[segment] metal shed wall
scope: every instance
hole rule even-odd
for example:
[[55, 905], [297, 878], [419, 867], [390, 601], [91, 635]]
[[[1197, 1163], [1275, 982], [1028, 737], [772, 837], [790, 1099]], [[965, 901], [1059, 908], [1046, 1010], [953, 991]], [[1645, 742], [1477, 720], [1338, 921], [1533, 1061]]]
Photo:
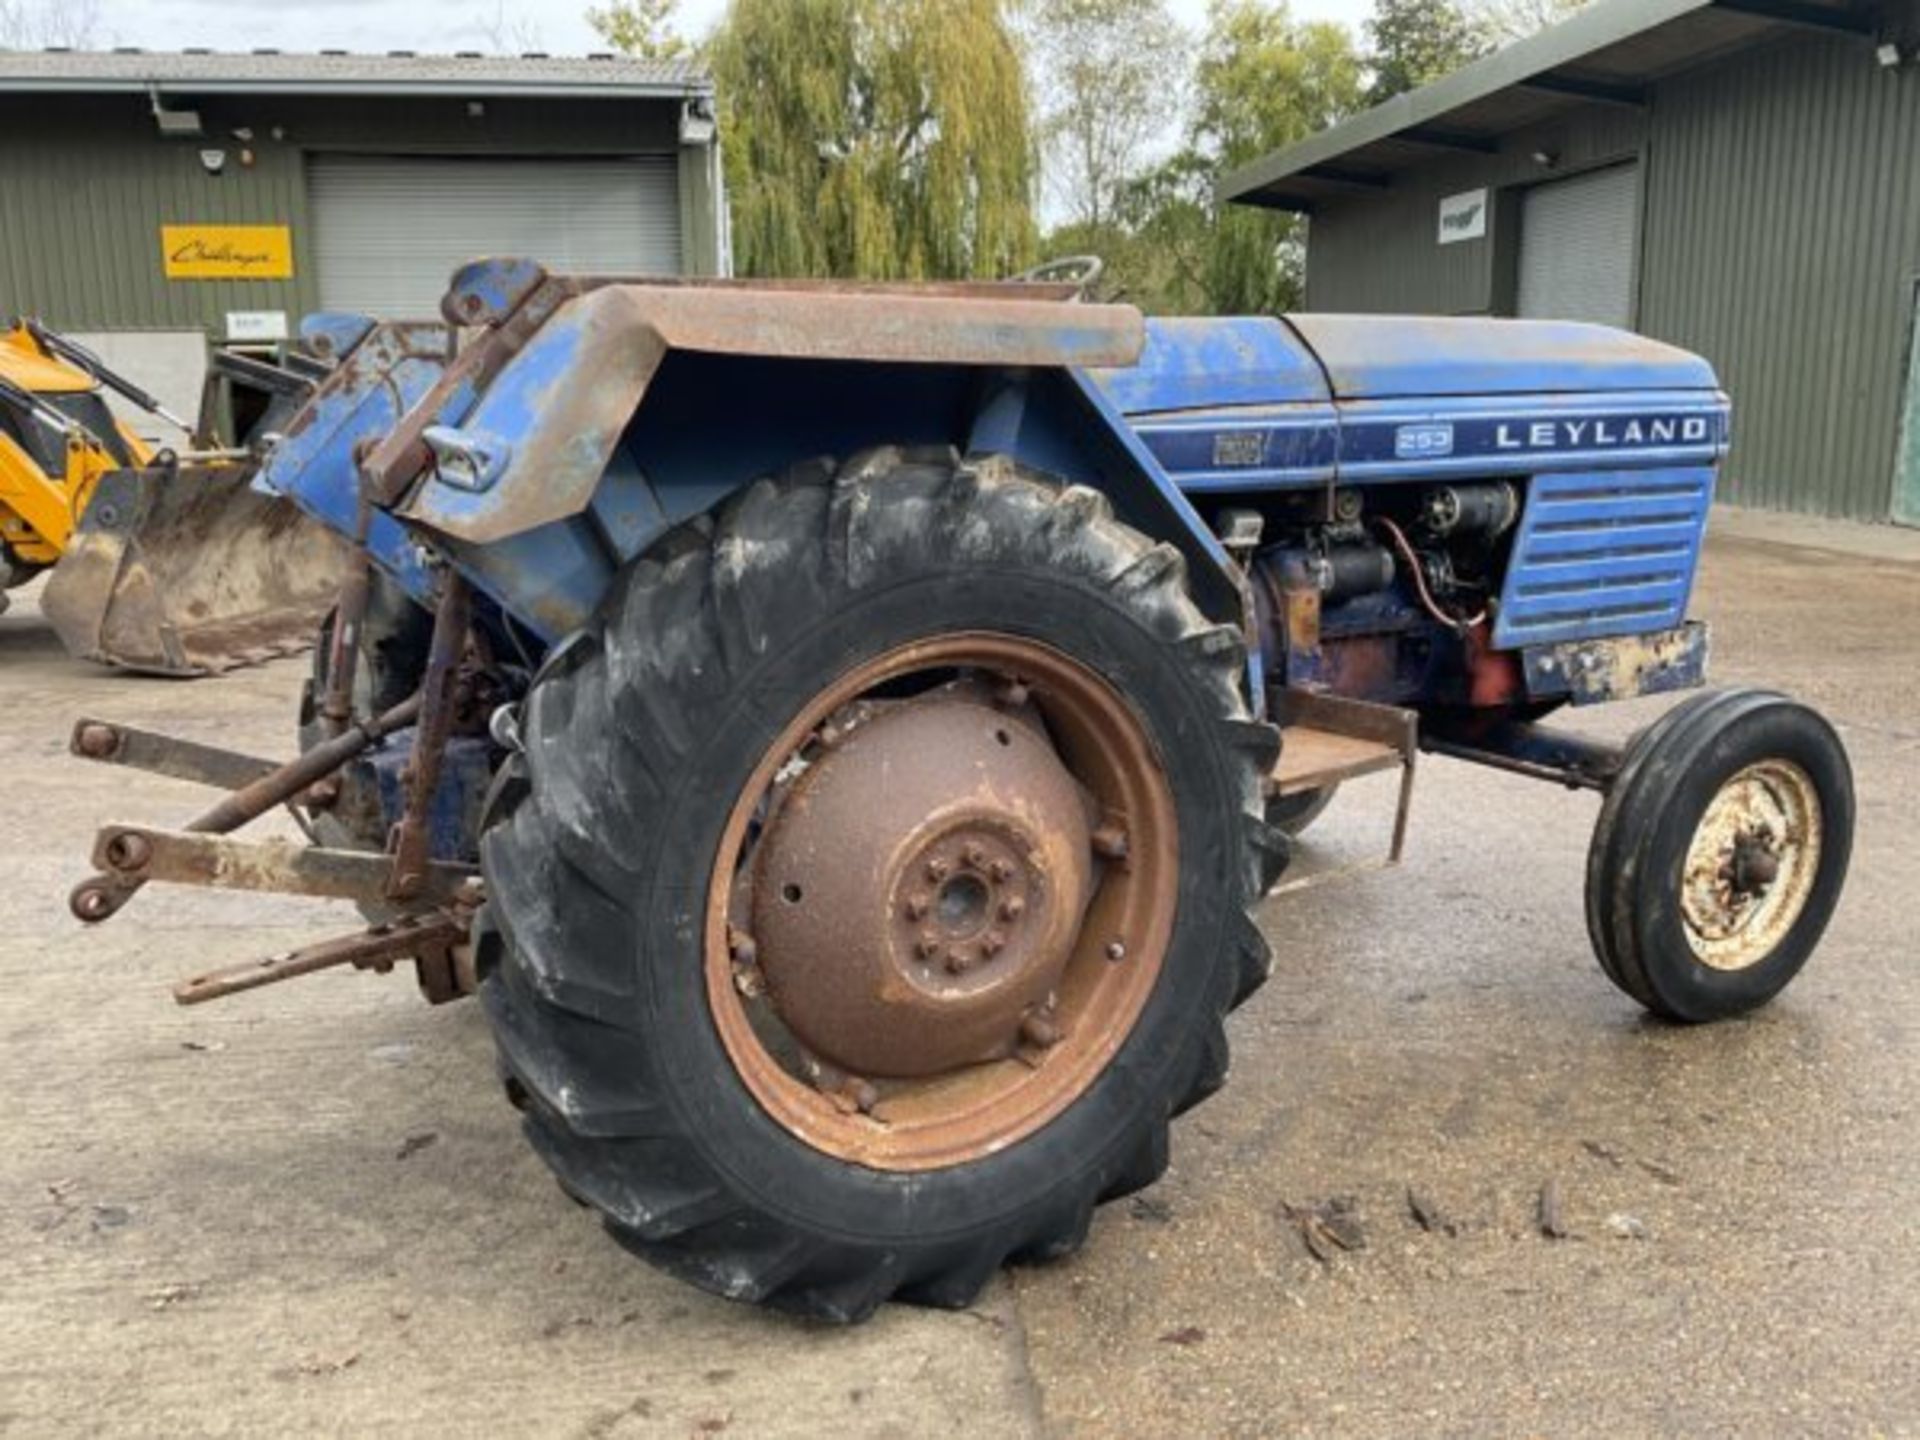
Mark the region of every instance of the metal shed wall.
[[[1645, 146], [1646, 116], [1628, 108], [1592, 106], [1573, 113], [1576, 118], [1552, 122], [1505, 137], [1497, 156], [1437, 152], [1432, 163], [1395, 177], [1391, 190], [1319, 209], [1309, 220], [1306, 308], [1314, 310], [1386, 313], [1497, 314], [1511, 310], [1513, 277], [1496, 266], [1496, 251], [1506, 249], [1519, 220], [1516, 186], [1555, 179], [1587, 168], [1637, 157]], [[1440, 246], [1436, 241], [1438, 204], [1444, 197], [1484, 186], [1497, 193], [1488, 238]], [[1538, 150], [1554, 155], [1557, 163], [1549, 170], [1530, 158]]]
[[1735, 400], [1735, 442], [1721, 497], [1743, 503], [1869, 520], [1888, 519], [1916, 278], [1920, 278], [1920, 70], [1882, 71], [1861, 43], [1801, 36], [1670, 82], [1656, 92], [1644, 219], [1640, 329], [1709, 356]]
[[[456, 98], [171, 97], [171, 107], [198, 109], [206, 134], [198, 139], [162, 139], [142, 95], [108, 94], [93, 96], [0, 96], [0, 311], [36, 313], [61, 329], [92, 330], [201, 327], [218, 336], [228, 311], [285, 310], [292, 320], [318, 305], [305, 155], [337, 151], [420, 154], [567, 155], [676, 154], [684, 263], [690, 273], [711, 273], [719, 260], [710, 148], [678, 146], [678, 101], [490, 98], [477, 118]], [[293, 230], [294, 275], [291, 280], [166, 280], [161, 273], [159, 227], [174, 224], [289, 224]], [[218, 147], [229, 155], [222, 175], [207, 174], [198, 151]], [[238, 163], [243, 144], [255, 153], [252, 167]], [[232, 133], [242, 127], [253, 133], [246, 143]]]
[[[1643, 179], [1635, 328], [1708, 356], [1735, 400], [1735, 442], [1719, 496], [1740, 503], [1874, 521], [1888, 519], [1920, 253], [1920, 67], [1882, 70], [1867, 44], [1846, 37], [1798, 34], [1668, 78], [1655, 86], [1645, 112], [1598, 104], [1581, 108], [1556, 124], [1506, 137], [1498, 156], [1446, 158], [1395, 178], [1390, 191], [1321, 208], [1310, 220], [1307, 297], [1309, 309], [1510, 314], [1518, 200], [1523, 187], [1609, 160], [1638, 156]], [[1439, 198], [1483, 185], [1497, 191], [1489, 239], [1441, 247], [1434, 242]], [[1551, 171], [1531, 160], [1536, 149], [1558, 156]]]

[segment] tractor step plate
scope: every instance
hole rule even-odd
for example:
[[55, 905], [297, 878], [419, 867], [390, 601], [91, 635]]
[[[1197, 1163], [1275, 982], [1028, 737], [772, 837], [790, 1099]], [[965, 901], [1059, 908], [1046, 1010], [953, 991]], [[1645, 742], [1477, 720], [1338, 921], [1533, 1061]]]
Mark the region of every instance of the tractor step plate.
[[1400, 767], [1406, 763], [1400, 750], [1394, 745], [1306, 725], [1290, 725], [1284, 729], [1281, 757], [1270, 778], [1276, 793], [1284, 796], [1322, 788], [1371, 773]]
[[1327, 881], [1398, 865], [1404, 851], [1419, 744], [1417, 715], [1414, 711], [1289, 688], [1276, 693], [1271, 710], [1282, 729], [1281, 755], [1268, 781], [1272, 794], [1283, 796], [1327, 788], [1373, 773], [1399, 769], [1401, 780], [1390, 842], [1385, 857], [1287, 880], [1268, 893], [1279, 894], [1315, 887]]

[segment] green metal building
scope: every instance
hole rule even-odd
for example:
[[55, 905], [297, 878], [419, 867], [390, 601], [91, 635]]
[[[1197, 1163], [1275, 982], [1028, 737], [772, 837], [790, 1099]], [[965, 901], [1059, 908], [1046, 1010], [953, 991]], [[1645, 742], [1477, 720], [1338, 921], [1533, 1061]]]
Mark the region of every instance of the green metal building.
[[1876, 521], [1920, 521], [1920, 23], [1917, 0], [1873, 4], [1807, 0], [1602, 0], [1563, 24], [1223, 178], [1223, 198], [1308, 215], [1308, 309], [1572, 317], [1626, 326], [1710, 357], [1735, 401], [1735, 442], [1720, 498], [1738, 503]]
[[453, 267], [479, 254], [531, 254], [558, 268], [617, 273], [720, 274], [728, 269], [722, 184], [710, 81], [695, 65], [616, 58], [77, 52], [0, 52], [0, 315], [31, 314], [100, 345], [110, 361], [190, 407], [198, 375], [182, 374], [208, 341], [273, 344], [316, 308], [431, 317]]

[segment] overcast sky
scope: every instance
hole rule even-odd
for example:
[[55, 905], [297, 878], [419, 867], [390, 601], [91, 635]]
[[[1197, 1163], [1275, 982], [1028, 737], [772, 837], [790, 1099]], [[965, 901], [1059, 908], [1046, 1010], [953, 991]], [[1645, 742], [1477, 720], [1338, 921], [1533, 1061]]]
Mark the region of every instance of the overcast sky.
[[[592, 0], [288, 0], [272, 5], [256, 0], [97, 0], [101, 42], [162, 50], [199, 46], [242, 51], [260, 46], [298, 52], [332, 48], [377, 52], [400, 49], [442, 53], [473, 49], [493, 49], [496, 33], [509, 49], [538, 48], [557, 54], [579, 54], [603, 47], [582, 16]], [[1370, 7], [1366, 0], [1294, 0], [1293, 12], [1302, 19], [1339, 19], [1355, 29]], [[724, 8], [725, 0], [681, 0], [682, 29], [695, 35], [705, 30]], [[1171, 7], [1187, 25], [1197, 27], [1204, 18], [1206, 0], [1170, 0]]]

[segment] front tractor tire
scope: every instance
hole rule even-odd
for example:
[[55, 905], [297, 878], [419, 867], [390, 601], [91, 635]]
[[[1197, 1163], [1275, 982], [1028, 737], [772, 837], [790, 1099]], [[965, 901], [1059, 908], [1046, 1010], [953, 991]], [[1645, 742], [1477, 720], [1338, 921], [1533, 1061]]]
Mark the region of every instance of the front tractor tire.
[[1006, 1260], [1055, 1258], [1079, 1246], [1096, 1204], [1147, 1186], [1166, 1168], [1169, 1120], [1225, 1081], [1224, 1015], [1266, 977], [1269, 951], [1252, 919], [1264, 849], [1281, 842], [1263, 821], [1261, 781], [1276, 756], [1277, 733], [1248, 716], [1238, 631], [1205, 620], [1188, 595], [1179, 555], [1116, 522], [1104, 498], [995, 460], [886, 449], [760, 481], [628, 567], [594, 623], [550, 662], [521, 708], [522, 753], [502, 776], [482, 848], [490, 899], [482, 921], [484, 993], [508, 1089], [542, 1158], [621, 1243], [663, 1269], [717, 1294], [840, 1322], [861, 1319], [887, 1299], [962, 1307]]
[[1770, 1001], [1800, 972], [1827, 927], [1848, 872], [1856, 803], [1847, 754], [1831, 726], [1812, 709], [1770, 691], [1731, 689], [1701, 694], [1673, 708], [1635, 739], [1602, 808], [1589, 850], [1586, 917], [1595, 952], [1609, 979], [1653, 1014], [1676, 1022], [1699, 1023], [1740, 1015]]

